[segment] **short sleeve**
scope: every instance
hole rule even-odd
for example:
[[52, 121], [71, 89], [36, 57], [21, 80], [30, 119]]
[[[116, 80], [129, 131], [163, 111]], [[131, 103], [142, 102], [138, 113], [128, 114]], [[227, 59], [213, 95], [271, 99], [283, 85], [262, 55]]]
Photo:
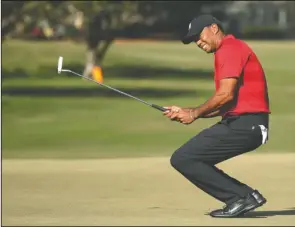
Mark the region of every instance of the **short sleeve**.
[[221, 79], [230, 77], [234, 77], [239, 78], [242, 73], [244, 67], [246, 63], [246, 61], [248, 57], [248, 53], [246, 53], [239, 48], [233, 45], [227, 45], [229, 46], [223, 48], [217, 56], [217, 60], [218, 64], [216, 65], [218, 74], [218, 79]]

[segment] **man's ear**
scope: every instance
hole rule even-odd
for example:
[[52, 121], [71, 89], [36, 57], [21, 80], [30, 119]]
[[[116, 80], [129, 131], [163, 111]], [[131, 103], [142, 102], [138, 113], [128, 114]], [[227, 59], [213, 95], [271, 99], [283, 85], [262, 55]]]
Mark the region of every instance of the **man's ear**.
[[215, 23], [211, 25], [211, 31], [214, 33], [212, 34], [217, 34], [219, 32], [219, 28], [217, 24], [216, 25]]

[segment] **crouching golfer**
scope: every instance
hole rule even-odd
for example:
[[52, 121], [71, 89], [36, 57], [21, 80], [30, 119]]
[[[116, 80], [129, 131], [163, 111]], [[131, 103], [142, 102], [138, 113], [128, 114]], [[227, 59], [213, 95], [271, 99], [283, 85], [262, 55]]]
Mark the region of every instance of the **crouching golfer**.
[[[170, 105], [164, 115], [173, 120], [186, 124], [190, 124], [200, 118], [222, 117], [221, 121], [204, 130], [192, 138], [173, 153], [171, 160], [171, 165], [197, 187], [225, 204], [224, 208], [210, 212], [211, 217], [234, 217], [239, 216], [264, 204], [266, 200], [259, 192], [231, 177], [219, 169], [214, 165], [233, 157], [256, 149], [268, 140], [269, 108], [267, 85], [263, 69], [257, 57], [251, 48], [244, 42], [231, 35], [226, 35], [220, 22], [211, 15], [202, 15], [193, 19], [189, 25], [188, 34], [181, 40], [185, 44], [194, 43], [205, 52], [214, 54], [214, 78], [216, 91], [212, 97], [205, 103], [195, 108], [184, 108]], [[249, 168], [249, 174], [253, 174]]]

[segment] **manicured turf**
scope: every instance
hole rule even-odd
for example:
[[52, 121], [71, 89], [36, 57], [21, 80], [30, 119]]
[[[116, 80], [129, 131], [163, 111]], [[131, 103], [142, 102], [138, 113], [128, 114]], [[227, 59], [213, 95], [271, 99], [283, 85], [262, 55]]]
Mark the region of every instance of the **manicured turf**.
[[[85, 45], [68, 42], [29, 42], [13, 40], [2, 44], [2, 146], [3, 158], [83, 158], [106, 157], [147, 156], [158, 156], [169, 155], [183, 143], [202, 129], [216, 122], [220, 118], [200, 120], [189, 126], [180, 125], [163, 117], [161, 113], [134, 100], [119, 95], [95, 84], [72, 75], [64, 73], [59, 75], [56, 68], [58, 58], [61, 54], [64, 58], [64, 67], [69, 68], [78, 72], [83, 72]], [[192, 45], [183, 45], [179, 42], [162, 42], [128, 43], [115, 43], [107, 54], [104, 64], [104, 83], [132, 94], [148, 101], [161, 105], [167, 105], [192, 106], [202, 104], [213, 92], [213, 56], [204, 53]], [[294, 42], [262, 42], [248, 42], [260, 58], [265, 70], [268, 81], [272, 113], [269, 143], [259, 149], [258, 152], [293, 152], [295, 128], [291, 126], [295, 123], [295, 108], [292, 104], [295, 96], [295, 83], [294, 70], [295, 48]]]
[[3, 226], [141, 226], [206, 226], [290, 226], [295, 224], [295, 205], [294, 189], [295, 183], [294, 170], [295, 154], [290, 154], [243, 155], [230, 160], [220, 165], [223, 171], [259, 190], [267, 199], [267, 203], [256, 210], [247, 214], [242, 218], [212, 218], [204, 213], [223, 207], [224, 204], [216, 200], [197, 188], [171, 167], [168, 158], [157, 157], [104, 160], [3, 160], [2, 213]]
[[[226, 219], [214, 219], [203, 214], [224, 205], [213, 199], [195, 187], [172, 168], [169, 162], [169, 155], [192, 136], [220, 119], [197, 120], [193, 125], [186, 126], [170, 121], [162, 116], [162, 113], [129, 98], [120, 96], [104, 88], [75, 76], [67, 74], [57, 74], [56, 66], [59, 55], [64, 56], [64, 66], [78, 72], [83, 72], [85, 45], [66, 42], [27, 42], [14, 40], [2, 44], [2, 181], [3, 195], [2, 219], [4, 225], [58, 225], [214, 225], [218, 226], [243, 225], [290, 225], [294, 223], [294, 135], [295, 109], [293, 102], [295, 91], [294, 65], [295, 53], [295, 42], [249, 42], [260, 58], [265, 69], [268, 81], [272, 113], [271, 118], [270, 139], [268, 143], [255, 151], [220, 164], [222, 170], [263, 193], [268, 200], [264, 206], [242, 218]], [[104, 62], [104, 82], [151, 102], [161, 105], [193, 106], [202, 104], [213, 92], [213, 56], [205, 54], [192, 45], [185, 46], [178, 42], [119, 42], [112, 46]], [[110, 160], [93, 158], [115, 158]], [[151, 156], [147, 158], [137, 158], [140, 156]]]

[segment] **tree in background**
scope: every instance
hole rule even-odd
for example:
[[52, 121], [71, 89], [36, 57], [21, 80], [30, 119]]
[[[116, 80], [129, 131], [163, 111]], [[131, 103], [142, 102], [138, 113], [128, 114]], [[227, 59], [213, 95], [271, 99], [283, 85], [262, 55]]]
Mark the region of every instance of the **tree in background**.
[[2, 4], [2, 8], [1, 12], [2, 16], [2, 39], [12, 36], [16, 36], [26, 34], [32, 30], [34, 26], [39, 23], [45, 21], [53, 25], [65, 23], [66, 18], [70, 16], [71, 12], [68, 6], [67, 1], [3, 1]]
[[289, 16], [290, 14], [290, 21], [291, 21], [289, 30], [290, 36], [291, 38], [295, 38], [295, 1], [290, 1], [289, 3], [288, 1], [290, 13]]
[[36, 23], [45, 22], [54, 25], [60, 25], [74, 23], [77, 13], [84, 18], [77, 23], [85, 30], [85, 40], [87, 45], [86, 62], [84, 72], [84, 76], [91, 76], [92, 71], [94, 66], [101, 66], [104, 58], [109, 48], [115, 39], [123, 35], [128, 29], [133, 28], [134, 33], [138, 33], [143, 31], [167, 33], [175, 35], [179, 38], [187, 32], [187, 27], [189, 22], [194, 16], [200, 12], [203, 6], [214, 6], [226, 3], [223, 1], [216, 2], [212, 1], [5, 1], [2, 5], [2, 15], [3, 19], [2, 26], [2, 37], [6, 37], [20, 31], [25, 32], [30, 30]]
[[204, 1], [182, 1], [180, 2], [172, 1], [93, 1], [88, 1], [84, 2], [73, 2], [76, 8], [84, 12], [84, 15], [87, 16], [87, 32], [86, 39], [87, 45], [86, 64], [84, 72], [84, 76], [90, 76], [93, 69], [96, 65], [100, 67], [107, 52], [114, 40], [124, 33], [129, 28], [136, 25], [136, 28], [140, 28], [152, 31], [166, 32], [172, 34], [180, 36], [180, 34], [184, 35], [187, 31], [187, 27], [189, 22], [195, 15], [199, 13], [204, 5], [208, 6], [212, 5], [225, 4], [224, 2]]
[[1, 37], [3, 41], [4, 41], [6, 37], [10, 35], [11, 33], [15, 31], [16, 25], [19, 21], [23, 19], [22, 10], [23, 7], [25, 3], [24, 1], [5, 1], [1, 3], [2, 5], [1, 15], [2, 19], [1, 28]]
[[86, 23], [86, 38], [87, 48], [85, 69], [83, 74], [88, 77], [90, 76], [94, 67], [100, 67], [107, 52], [107, 51], [115, 39], [121, 35], [130, 26], [137, 24], [144, 26], [152, 26], [164, 16], [161, 9], [156, 7], [157, 2], [147, 1], [88, 1], [84, 2], [73, 2], [76, 8], [84, 12]]

